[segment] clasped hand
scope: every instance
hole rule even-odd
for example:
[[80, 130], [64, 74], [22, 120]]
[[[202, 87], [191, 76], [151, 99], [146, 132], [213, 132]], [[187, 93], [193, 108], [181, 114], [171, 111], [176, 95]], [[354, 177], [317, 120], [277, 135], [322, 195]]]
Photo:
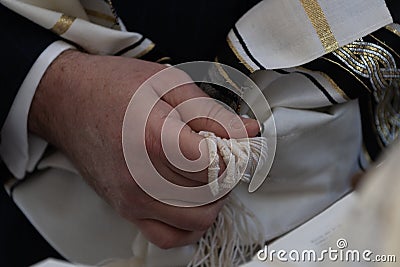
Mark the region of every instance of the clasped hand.
[[[184, 208], [167, 205], [156, 200], [148, 195], [138, 186], [128, 170], [122, 150], [122, 125], [126, 109], [130, 100], [138, 89], [147, 79], [165, 68], [165, 66], [136, 59], [118, 57], [89, 55], [78, 51], [70, 50], [61, 54], [48, 69], [40, 83], [31, 106], [28, 125], [30, 131], [40, 136], [55, 146], [66, 154], [89, 185], [122, 216], [136, 225], [149, 241], [162, 248], [169, 248], [195, 243], [213, 223], [225, 201], [222, 199], [207, 205], [193, 208]], [[162, 96], [157, 102], [147, 120], [146, 127], [145, 142], [149, 157], [157, 170], [163, 177], [178, 185], [195, 186], [207, 183], [207, 169], [195, 173], [179, 170], [168, 161], [162, 148], [160, 135], [162, 126], [166, 118], [176, 106], [189, 99], [208, 96], [194, 84], [188, 84], [179, 87]], [[214, 101], [208, 101], [208, 105], [195, 106], [184, 113], [207, 113], [211, 119], [201, 118], [190, 121], [182, 129], [179, 136], [179, 145], [182, 152], [188, 159], [194, 160], [200, 156], [199, 146], [202, 139], [196, 132], [201, 131], [210, 131], [226, 138], [227, 133], [224, 127], [228, 127], [238, 117]], [[259, 130], [257, 122], [249, 119], [242, 119], [246, 129], [233, 129], [230, 133], [231, 137], [238, 138], [256, 135]], [[152, 84], [151, 90], [158, 94], [169, 81], [165, 80]], [[186, 114], [177, 112], [175, 120], [179, 123]], [[174, 79], [185, 74], [176, 69], [176, 78], [173, 74], [167, 79]], [[150, 99], [143, 99], [143, 104], [147, 103]], [[147, 115], [137, 113], [138, 117]]]

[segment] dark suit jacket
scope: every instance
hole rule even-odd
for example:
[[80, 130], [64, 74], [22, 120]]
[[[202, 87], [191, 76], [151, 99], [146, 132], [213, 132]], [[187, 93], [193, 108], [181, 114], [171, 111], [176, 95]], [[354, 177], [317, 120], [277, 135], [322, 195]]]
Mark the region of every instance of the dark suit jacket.
[[2, 127], [19, 88], [36, 59], [47, 46], [58, 38], [50, 32], [22, 17], [16, 14], [0, 4], [0, 22], [2, 26], [0, 27], [1, 43], [1, 50], [0, 54], [1, 58], [0, 75], [0, 127]]

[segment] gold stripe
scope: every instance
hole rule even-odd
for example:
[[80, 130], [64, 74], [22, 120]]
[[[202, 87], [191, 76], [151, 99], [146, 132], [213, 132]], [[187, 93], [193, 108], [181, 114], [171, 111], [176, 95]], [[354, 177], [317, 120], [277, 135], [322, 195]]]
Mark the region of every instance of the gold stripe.
[[87, 14], [87, 15], [108, 21], [114, 23], [116, 23], [116, 18], [114, 18], [114, 17], [97, 11], [89, 9], [85, 9], [85, 11]]
[[340, 67], [351, 75], [357, 80], [358, 80], [365, 89], [370, 93], [372, 93], [368, 86], [361, 80], [352, 72], [337, 62], [334, 61], [330, 59], [325, 57], [320, 57], [323, 59], [336, 65]]
[[347, 96], [347, 95], [336, 83], [330, 76], [323, 72], [317, 71], [317, 73], [318, 73], [322, 76], [327, 80], [328, 80], [331, 85], [339, 95], [341, 95], [342, 98], [348, 101], [351, 99]]
[[63, 14], [61, 16], [55, 24], [51, 29], [53, 32], [59, 35], [61, 35], [65, 33], [69, 29], [76, 18], [74, 17]]
[[215, 63], [214, 63], [219, 73], [224, 77], [227, 82], [237, 90], [237, 92], [239, 92], [241, 93], [242, 91], [238, 86], [229, 76], [218, 61], [218, 60], [217, 56], [215, 59]]
[[390, 31], [396, 35], [400, 37], [400, 31], [396, 29], [389, 25], [388, 24], [385, 28]]
[[233, 45], [233, 44], [229, 38], [227, 38], [227, 42], [230, 48], [233, 52], [235, 55], [244, 66], [252, 73], [255, 71], [243, 58]]
[[322, 9], [317, 0], [300, 0], [303, 7], [313, 26], [317, 33], [324, 48], [327, 53], [329, 53], [339, 48], [339, 45], [334, 35], [331, 30], [330, 26]]
[[140, 54], [135, 55], [135, 58], [139, 58], [143, 56], [152, 50], [155, 46], [154, 42], [153, 44], [152, 42], [146, 49], [139, 53]]
[[390, 46], [379, 39], [372, 34], [369, 35], [369, 36], [376, 40], [378, 42], [383, 46], [384, 46], [392, 52], [399, 58], [400, 58], [400, 55], [391, 47]]
[[168, 61], [172, 59], [169, 57], [163, 57], [159, 59], [154, 62], [159, 63], [164, 61]]

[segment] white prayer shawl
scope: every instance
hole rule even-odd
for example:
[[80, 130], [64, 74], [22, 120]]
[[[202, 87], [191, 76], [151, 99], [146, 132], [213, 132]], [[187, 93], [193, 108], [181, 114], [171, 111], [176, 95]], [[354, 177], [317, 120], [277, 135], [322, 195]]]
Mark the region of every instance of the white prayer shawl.
[[[383, 0], [337, 0], [266, 0], [261, 2], [240, 19], [228, 37], [228, 42], [236, 55], [251, 72], [261, 69], [268, 69], [254, 74], [253, 78], [263, 91], [273, 111], [278, 141], [275, 162], [267, 180], [257, 192], [249, 194], [246, 186], [239, 184], [234, 191], [247, 208], [253, 211], [264, 226], [266, 239], [274, 238], [292, 229], [318, 213], [349, 190], [348, 178], [356, 169], [357, 160], [361, 150], [361, 129], [357, 101], [347, 101], [336, 91], [335, 98], [342, 104], [332, 105], [321, 94], [310, 81], [294, 73], [287, 76], [267, 70], [273, 68], [293, 68], [332, 51], [392, 22], [392, 18]], [[72, 166], [61, 153], [56, 153], [42, 160], [39, 166], [45, 171], [33, 174], [31, 178], [14, 189], [13, 197], [17, 204], [43, 236], [68, 260], [87, 264], [95, 264], [109, 258], [129, 258], [133, 256], [131, 246], [135, 238], [142, 238], [133, 225], [122, 219], [99, 197], [86, 184]], [[90, 53], [112, 55], [124, 50], [123, 56], [138, 57], [153, 47], [153, 43], [139, 34], [111, 28], [114, 24], [107, 20], [112, 14], [108, 6], [101, 0], [61, 0], [57, 1], [43, 0], [0, 0], [2, 4], [42, 26], [77, 44]], [[135, 242], [144, 245], [134, 247], [134, 252], [144, 257], [137, 263], [149, 266], [183, 266], [190, 262], [196, 245], [162, 251], [149, 243]], [[262, 121], [265, 130], [263, 136], [270, 137], [271, 117], [266, 116]], [[257, 99], [250, 92], [244, 97], [257, 109]], [[132, 51], [126, 48], [138, 43]]]
[[331, 1], [327, 0], [267, 0], [261, 2], [245, 14], [236, 24], [236, 28], [229, 33], [228, 41], [241, 59], [250, 70], [287, 68], [301, 65], [319, 57], [366, 35], [393, 22], [384, 0], [358, 0], [354, 1], [340, 0]]

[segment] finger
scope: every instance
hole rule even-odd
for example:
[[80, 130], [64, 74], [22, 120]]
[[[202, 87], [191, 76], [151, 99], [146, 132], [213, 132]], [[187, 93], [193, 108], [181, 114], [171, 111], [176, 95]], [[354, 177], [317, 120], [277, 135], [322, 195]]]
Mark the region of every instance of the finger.
[[193, 130], [198, 131], [207, 131], [214, 132], [218, 136], [225, 138], [237, 138], [254, 137], [260, 132], [260, 128], [256, 120], [251, 119], [247, 118], [243, 118], [226, 109], [220, 104], [216, 102], [210, 102], [208, 106], [206, 105], [198, 106], [203, 110], [192, 110], [199, 114], [203, 114], [208, 111], [208, 113], [206, 117], [201, 118], [190, 121], [188, 124]]
[[190, 175], [185, 172], [180, 170], [171, 164], [166, 160], [156, 160], [152, 163], [156, 169], [161, 175], [163, 178], [177, 185], [187, 187], [195, 187], [204, 185], [206, 182], [203, 181], [207, 174], [205, 170], [199, 173], [193, 173], [193, 175], [189, 177], [185, 177]]
[[[163, 137], [163, 149], [166, 159], [171, 170], [180, 175], [189, 179], [204, 183], [208, 183], [208, 168], [210, 164], [211, 156], [208, 145], [206, 142], [204, 137], [199, 135], [186, 125], [180, 121], [176, 121], [171, 124], [176, 125], [175, 129], [182, 126], [180, 133], [179, 131], [178, 141], [175, 141], [176, 137], [175, 134], [168, 135], [167, 132]], [[219, 161], [219, 166], [220, 170], [218, 174], [222, 174], [226, 167], [220, 155], [218, 153]], [[178, 145], [171, 146], [174, 142], [178, 142]], [[179, 157], [179, 153], [181, 153], [181, 157]]]
[[260, 129], [257, 121], [249, 118], [242, 118], [216, 101], [217, 100], [211, 98], [198, 87], [194, 84], [187, 84], [176, 88], [164, 96], [164, 99], [174, 107], [176, 107], [183, 121], [188, 122], [188, 124], [194, 131], [208, 131], [213, 132], [217, 135], [226, 138], [236, 138], [253, 137], [257, 135]]
[[179, 207], [166, 204], [155, 199], [150, 195], [139, 189], [131, 183], [121, 188], [122, 197], [119, 199], [124, 199], [124, 201], [119, 201], [115, 206], [119, 213], [128, 220], [134, 222], [139, 219], [150, 219], [160, 221], [176, 228], [188, 231], [202, 231], [208, 229], [215, 221], [219, 213], [226, 201], [227, 197], [225, 196], [216, 201], [213, 202], [206, 205], [195, 207]]
[[183, 246], [196, 243], [200, 239], [204, 233], [204, 231], [187, 231], [175, 228], [168, 225], [164, 223], [154, 220], [140, 220], [135, 222], [143, 234], [150, 242], [163, 249], [168, 249], [176, 247]]
[[[192, 180], [204, 183], [208, 183], [208, 173], [207, 169], [210, 161], [208, 146], [203, 137], [196, 133], [181, 120], [181, 116], [167, 103], [163, 101], [159, 101], [156, 105], [154, 110], [150, 114], [148, 122], [146, 126], [146, 146], [154, 163], [159, 160], [166, 164], [171, 170], [175, 172], [177, 176], [182, 176]], [[220, 164], [221, 173], [226, 168], [221, 158]], [[159, 170], [161, 174], [165, 169]]]

